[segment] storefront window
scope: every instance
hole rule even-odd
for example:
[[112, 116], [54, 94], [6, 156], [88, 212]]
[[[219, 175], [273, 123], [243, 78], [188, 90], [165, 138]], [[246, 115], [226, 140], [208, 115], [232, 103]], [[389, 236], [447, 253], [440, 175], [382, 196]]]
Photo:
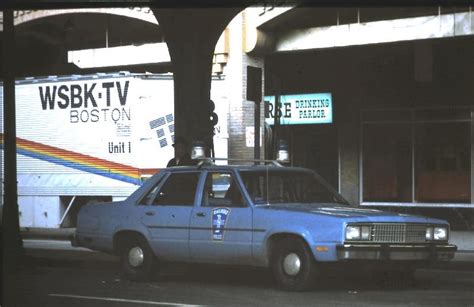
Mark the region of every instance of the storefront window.
[[472, 173], [471, 149], [474, 145], [471, 134], [472, 127], [470, 108], [459, 108], [457, 109], [416, 109], [363, 111], [362, 119], [362, 202], [372, 202], [417, 203], [421, 205], [436, 204], [453, 204], [471, 203], [471, 181]]
[[410, 125], [405, 123], [379, 123], [377, 124], [366, 124], [363, 128], [363, 181], [364, 201], [375, 202], [408, 202], [412, 200], [411, 130]]
[[471, 198], [470, 193], [470, 172], [471, 168], [470, 153], [470, 123], [466, 122], [453, 122], [451, 123], [420, 123], [416, 125], [416, 155], [415, 170], [416, 178], [415, 183], [415, 198], [417, 202], [470, 203]]

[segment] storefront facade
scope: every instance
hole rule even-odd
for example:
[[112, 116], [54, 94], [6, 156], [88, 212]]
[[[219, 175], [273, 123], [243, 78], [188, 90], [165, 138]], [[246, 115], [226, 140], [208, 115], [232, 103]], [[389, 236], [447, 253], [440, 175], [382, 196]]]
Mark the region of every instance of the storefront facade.
[[454, 230], [474, 230], [474, 109], [474, 62], [471, 56], [474, 52], [474, 40], [472, 36], [456, 38], [446, 38], [315, 50], [302, 52], [274, 54], [265, 59], [265, 96], [298, 95], [312, 93], [332, 93], [332, 121], [328, 123], [269, 125], [271, 134], [288, 141], [292, 157], [292, 165], [310, 167], [320, 173], [352, 203], [361, 206], [439, 217], [450, 221]]

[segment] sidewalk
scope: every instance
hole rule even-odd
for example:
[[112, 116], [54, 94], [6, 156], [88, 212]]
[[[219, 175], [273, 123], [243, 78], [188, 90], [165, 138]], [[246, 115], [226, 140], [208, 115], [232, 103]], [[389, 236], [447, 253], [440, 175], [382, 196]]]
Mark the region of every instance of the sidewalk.
[[470, 251], [474, 252], [474, 231], [451, 231], [450, 234], [450, 242], [458, 246], [458, 250], [461, 251]]
[[455, 256], [454, 261], [472, 262], [474, 265], [474, 231], [451, 231], [450, 236], [450, 243], [454, 244], [458, 247], [458, 251]]

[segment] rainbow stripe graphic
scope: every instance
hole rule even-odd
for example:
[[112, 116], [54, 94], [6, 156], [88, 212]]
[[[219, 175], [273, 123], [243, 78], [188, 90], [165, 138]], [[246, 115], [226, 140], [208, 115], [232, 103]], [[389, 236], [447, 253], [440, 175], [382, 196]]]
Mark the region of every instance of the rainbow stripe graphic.
[[[137, 185], [142, 185], [141, 174], [152, 174], [157, 172], [157, 169], [140, 169], [106, 160], [51, 146], [31, 141], [25, 139], [17, 138], [17, 153], [26, 156], [56, 164], [117, 180]], [[0, 132], [0, 149], [4, 148], [3, 134]]]

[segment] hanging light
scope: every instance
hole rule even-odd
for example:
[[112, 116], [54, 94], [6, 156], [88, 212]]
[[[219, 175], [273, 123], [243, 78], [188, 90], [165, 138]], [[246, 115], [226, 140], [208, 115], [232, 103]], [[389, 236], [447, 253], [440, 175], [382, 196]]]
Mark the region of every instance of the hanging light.
[[194, 141], [192, 144], [191, 159], [196, 160], [194, 159], [199, 159], [206, 158], [205, 147], [205, 146], [204, 142], [200, 141]]
[[288, 143], [284, 140], [280, 139], [278, 142], [277, 147], [277, 156], [276, 160], [283, 163], [288, 163], [290, 162], [289, 155], [289, 148]]

